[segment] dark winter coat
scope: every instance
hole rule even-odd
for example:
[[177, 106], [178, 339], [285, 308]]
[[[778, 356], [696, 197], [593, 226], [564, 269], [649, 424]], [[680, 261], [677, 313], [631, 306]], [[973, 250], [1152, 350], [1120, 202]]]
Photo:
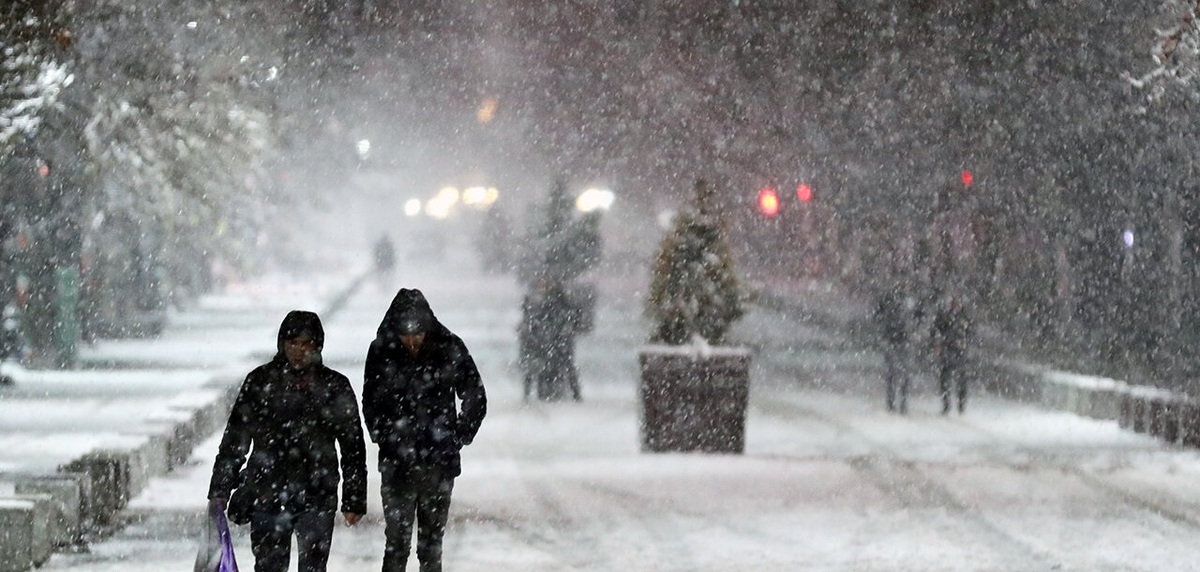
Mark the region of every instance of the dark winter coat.
[[964, 307], [960, 304], [953, 303], [942, 308], [936, 315], [932, 326], [931, 337], [935, 348], [938, 352], [939, 363], [944, 367], [959, 367], [966, 362], [972, 329], [971, 320]]
[[539, 377], [545, 383], [566, 387], [578, 382], [575, 364], [575, 338], [581, 331], [581, 325], [585, 319], [585, 312], [565, 288], [556, 285], [537, 290], [527, 295], [522, 305], [523, 315], [523, 363], [536, 383]]
[[896, 292], [888, 292], [880, 296], [875, 309], [874, 317], [878, 325], [883, 342], [893, 345], [902, 345], [908, 342], [915, 317], [911, 309], [907, 307], [906, 300]]
[[[379, 445], [380, 463], [392, 465], [402, 471], [434, 469], [451, 478], [461, 473], [460, 448], [472, 442], [486, 413], [486, 394], [477, 368], [464, 343], [437, 320], [421, 292], [414, 289], [401, 289], [387, 311], [368, 352], [364, 376], [363, 411], [370, 439]], [[420, 351], [414, 356], [400, 341], [401, 333], [415, 328], [424, 332], [426, 336]]]
[[290, 312], [281, 326], [278, 342], [279, 351], [271, 361], [256, 368], [248, 374], [235, 401], [215, 461], [208, 498], [229, 498], [232, 490], [239, 489], [230, 501], [229, 513], [248, 514], [256, 510], [270, 512], [315, 510], [332, 511], [337, 505], [339, 479], [343, 480], [340, 511], [362, 514], [366, 511], [366, 476], [365, 447], [356, 397], [347, 377], [318, 362], [302, 370], [292, 369], [284, 355], [283, 342], [302, 332], [311, 333], [319, 349], [323, 342], [319, 319], [312, 312]]

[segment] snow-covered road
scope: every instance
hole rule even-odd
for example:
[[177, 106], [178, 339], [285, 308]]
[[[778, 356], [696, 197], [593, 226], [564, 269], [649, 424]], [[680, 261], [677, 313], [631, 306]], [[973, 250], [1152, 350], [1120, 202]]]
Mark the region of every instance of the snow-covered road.
[[[745, 455], [642, 454], [639, 449], [636, 351], [648, 328], [641, 318], [637, 279], [604, 283], [596, 331], [578, 344], [584, 402], [524, 404], [514, 364], [519, 291], [508, 278], [465, 276], [405, 277], [405, 285], [424, 288], [441, 320], [463, 337], [479, 363], [489, 392], [490, 410], [477, 441], [464, 451], [464, 475], [457, 481], [445, 562], [446, 571], [652, 571], [821, 570], [876, 571], [1195, 570], [1200, 519], [1200, 458], [1195, 451], [1169, 447], [1115, 425], [984, 396], [973, 399], [965, 416], [941, 417], [927, 378], [917, 380], [910, 416], [886, 414], [874, 354], [855, 351], [837, 335], [769, 311], [754, 311], [738, 328], [738, 337], [756, 349]], [[191, 565], [216, 438], [204, 442], [187, 466], [156, 481], [126, 509], [127, 526], [82, 554], [56, 554], [43, 570], [110, 572], [185, 570]], [[367, 283], [342, 311], [327, 320], [326, 362], [361, 383], [362, 357], [394, 289]], [[372, 473], [370, 516], [356, 528], [337, 528], [330, 571], [377, 570], [384, 547], [376, 475]], [[253, 569], [246, 533], [236, 531], [243, 570]]]

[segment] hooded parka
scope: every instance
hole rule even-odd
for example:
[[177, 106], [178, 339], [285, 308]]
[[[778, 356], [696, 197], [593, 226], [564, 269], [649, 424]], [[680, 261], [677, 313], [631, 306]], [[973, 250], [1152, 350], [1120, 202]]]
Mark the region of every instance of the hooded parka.
[[[472, 443], [486, 413], [486, 394], [477, 368], [464, 343], [437, 320], [423, 294], [417, 289], [400, 289], [386, 312], [368, 352], [364, 375], [363, 412], [371, 441], [379, 445], [380, 465], [388, 464], [403, 472], [418, 470], [437, 470], [447, 478], [461, 475], [460, 447]], [[401, 343], [401, 335], [423, 332], [425, 338], [419, 352], [413, 354]]]
[[[319, 350], [323, 345], [324, 333], [318, 316], [312, 312], [294, 311], [288, 314], [281, 325], [278, 338], [278, 352], [271, 361], [256, 368], [248, 374], [235, 401], [216, 457], [208, 498], [230, 498], [231, 490], [240, 489], [230, 500], [229, 513], [247, 515], [253, 512], [277, 512], [332, 511], [337, 507], [339, 474], [342, 482], [341, 511], [358, 514], [366, 513], [366, 474], [365, 449], [356, 397], [347, 378], [320, 363]], [[314, 362], [301, 369], [292, 368], [284, 354], [284, 342], [303, 334], [311, 335], [317, 350]]]

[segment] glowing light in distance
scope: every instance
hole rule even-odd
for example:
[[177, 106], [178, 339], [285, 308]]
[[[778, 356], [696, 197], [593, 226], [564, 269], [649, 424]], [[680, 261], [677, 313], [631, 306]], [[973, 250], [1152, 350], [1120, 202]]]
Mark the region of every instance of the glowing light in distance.
[[797, 188], [797, 198], [802, 202], [810, 202], [813, 197], [813, 191], [811, 187], [805, 183], [801, 183]]
[[478, 186], [465, 189], [462, 193], [462, 204], [483, 208], [491, 205], [498, 199], [499, 191], [494, 187], [486, 187]]
[[407, 217], [412, 217], [418, 216], [422, 210], [422, 203], [420, 199], [413, 198], [415, 199], [409, 199], [404, 205], [404, 212]]
[[598, 210], [606, 211], [610, 209], [615, 199], [615, 194], [609, 189], [589, 188], [579, 195], [576, 200], [576, 209], [582, 212], [592, 212]]
[[498, 102], [495, 98], [485, 97], [477, 110], [477, 119], [479, 123], [486, 124], [491, 122], [494, 118], [498, 106]]
[[444, 187], [431, 199], [425, 203], [425, 213], [429, 216], [439, 219], [445, 219], [450, 215], [454, 207], [459, 201], [460, 197], [460, 193], [458, 189], [454, 187]]
[[779, 213], [780, 203], [778, 195], [775, 189], [771, 187], [767, 187], [760, 190], [758, 197], [758, 203], [759, 211], [764, 215], [768, 217], [774, 217]]

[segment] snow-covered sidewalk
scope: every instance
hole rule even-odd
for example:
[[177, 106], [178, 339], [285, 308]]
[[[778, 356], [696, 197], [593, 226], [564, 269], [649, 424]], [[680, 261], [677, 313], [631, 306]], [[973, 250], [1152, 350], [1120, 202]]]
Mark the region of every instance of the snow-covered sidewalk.
[[[756, 350], [745, 455], [642, 454], [639, 449], [636, 352], [646, 333], [635, 284], [604, 287], [595, 333], [580, 340], [578, 355], [585, 401], [525, 404], [513, 363], [520, 291], [507, 279], [466, 275], [414, 278], [405, 283], [424, 288], [441, 320], [465, 339], [482, 371], [491, 403], [478, 440], [464, 451], [464, 475], [457, 481], [446, 550], [446, 571], [697, 571], [780, 570], [875, 571], [1182, 570], [1193, 566], [1200, 508], [1200, 461], [1194, 451], [1179, 449], [1101, 421], [988, 396], [973, 398], [965, 416], [942, 417], [929, 385], [917, 383], [908, 417], [884, 412], [876, 356], [837, 342], [837, 335], [770, 311], [754, 310], [738, 328], [737, 336]], [[216, 441], [213, 436], [176, 472], [156, 480], [122, 513], [129, 525], [83, 554], [56, 554], [43, 569], [76, 572], [142, 572], [186, 569], [191, 565]], [[369, 284], [327, 323], [326, 361], [360, 385], [363, 355], [393, 291]], [[336, 529], [330, 572], [377, 570], [384, 549], [377, 476], [371, 461], [369, 517], [357, 527]], [[238, 530], [236, 541], [244, 570], [252, 564], [245, 530]]]

